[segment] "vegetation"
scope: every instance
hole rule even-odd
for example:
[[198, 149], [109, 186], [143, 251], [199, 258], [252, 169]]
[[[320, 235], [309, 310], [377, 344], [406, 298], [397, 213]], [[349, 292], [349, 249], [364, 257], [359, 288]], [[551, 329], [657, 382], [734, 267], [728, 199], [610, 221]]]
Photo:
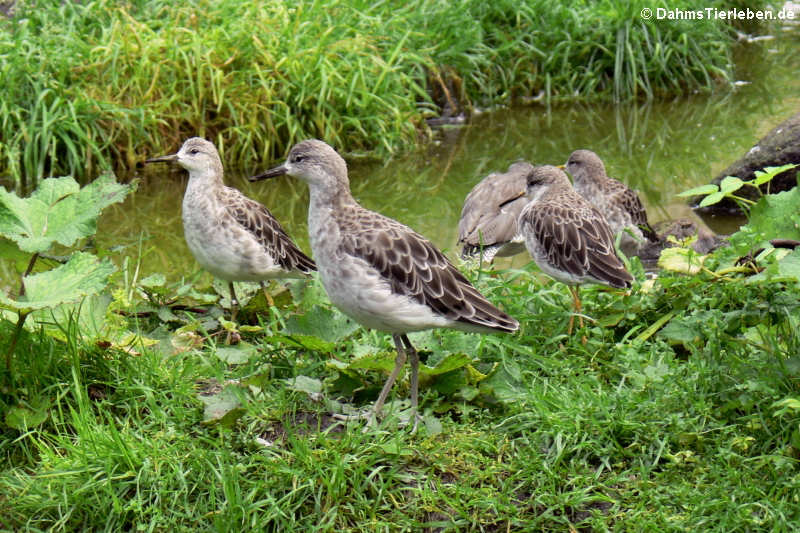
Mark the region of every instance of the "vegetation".
[[[488, 297], [521, 320], [522, 330], [516, 335], [469, 335], [452, 331], [422, 332], [412, 339], [422, 352], [424, 429], [412, 436], [402, 425], [405, 404], [396, 400], [381, 427], [363, 433], [361, 422], [338, 423], [330, 414], [367, 406], [375, 397], [394, 356], [388, 336], [358, 328], [331, 306], [318, 282], [297, 282], [268, 309], [258, 290], [241, 314], [251, 322], [238, 328], [244, 341], [235, 347], [218, 344], [223, 302], [213, 290], [186, 282], [168, 284], [160, 274], [140, 279], [137, 265], [126, 263], [101, 293], [26, 321], [15, 350], [13, 367], [0, 375], [3, 424], [0, 434], [0, 527], [9, 530], [312, 530], [316, 531], [417, 530], [791, 530], [800, 518], [800, 396], [800, 251], [774, 250], [767, 241], [774, 237], [799, 239], [798, 190], [763, 197], [750, 211], [751, 220], [724, 248], [707, 257], [684, 253], [685, 265], [666, 264], [657, 278], [647, 280], [637, 260], [631, 263], [638, 282], [629, 294], [584, 287], [585, 331], [566, 336], [571, 296], [563, 285], [542, 280], [531, 268], [489, 274], [464, 264], [465, 271]], [[10, 339], [17, 323], [9, 310], [0, 321], [0, 339]]]
[[677, 196], [690, 197], [705, 195], [698, 204], [699, 207], [706, 207], [718, 203], [727, 198], [736, 203], [741, 210], [749, 217], [751, 208], [755, 205], [757, 201], [751, 200], [744, 195], [735, 194], [744, 187], [754, 188], [758, 197], [763, 196], [759, 187], [766, 183], [768, 188], [773, 178], [785, 171], [793, 169], [799, 165], [789, 164], [778, 167], [768, 167], [761, 171], [755, 171], [753, 180], [745, 181], [735, 176], [727, 176], [722, 179], [719, 184], [708, 184], [682, 192]]
[[[83, 189], [70, 177], [44, 179], [40, 188], [28, 199], [20, 198], [0, 187], [0, 255], [25, 264], [16, 298], [10, 298], [0, 291], [0, 310], [9, 310], [17, 315], [16, 329], [7, 348], [6, 370], [10, 372], [10, 361], [26, 319], [35, 312], [50, 311], [66, 303], [80, 302], [84, 297], [95, 294], [103, 290], [114, 267], [108, 259], [100, 260], [90, 253], [78, 251], [65, 257], [53, 258], [50, 253], [55, 245], [69, 247], [79, 240], [95, 234], [97, 218], [104, 207], [123, 200], [132, 187], [115, 183], [112, 175], [104, 175]], [[55, 268], [33, 274], [40, 257], [62, 264]]]
[[[386, 155], [415, 145], [427, 136], [426, 118], [480, 106], [503, 105], [532, 98], [589, 100], [642, 98], [707, 90], [732, 79], [732, 29], [722, 20], [647, 22], [639, 16], [643, 7], [656, 8], [653, 2], [620, 0], [557, 2], [542, 0], [484, 2], [480, 0], [459, 2], [335, 0], [253, 3], [228, 0], [179, 5], [152, 0], [123, 3], [96, 0], [87, 2], [17, 2], [14, 16], [0, 20], [0, 175], [20, 190], [30, 190], [44, 177], [68, 172], [84, 181], [106, 168], [132, 168], [143, 154], [173, 150], [186, 136], [201, 135], [214, 141], [230, 164], [242, 166], [275, 159], [300, 138], [317, 137], [356, 152]], [[740, 2], [717, 0], [703, 6], [723, 8]], [[670, 8], [695, 8], [694, 3], [670, 2]]]

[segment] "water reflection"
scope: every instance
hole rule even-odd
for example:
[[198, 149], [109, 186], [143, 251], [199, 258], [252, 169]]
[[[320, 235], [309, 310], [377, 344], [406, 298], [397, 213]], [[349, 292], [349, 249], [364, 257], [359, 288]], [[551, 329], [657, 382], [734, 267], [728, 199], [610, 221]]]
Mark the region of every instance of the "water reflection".
[[[561, 164], [577, 148], [590, 148], [604, 159], [608, 173], [639, 190], [652, 222], [683, 217], [697, 218], [676, 193], [708, 181], [752, 146], [763, 134], [796, 111], [800, 100], [800, 80], [795, 76], [800, 66], [800, 53], [770, 54], [763, 49], [751, 48], [752, 57], [742, 57], [743, 77], [754, 83], [716, 95], [701, 95], [654, 103], [641, 103], [512, 108], [478, 115], [467, 126], [442, 129], [439, 142], [428, 150], [382, 164], [354, 163], [350, 167], [352, 193], [363, 205], [408, 224], [455, 257], [458, 219], [464, 198], [473, 185], [491, 171], [505, 171], [509, 164], [521, 158], [536, 163]], [[186, 181], [185, 173], [176, 169], [160, 176], [147, 169], [138, 192], [123, 205], [111, 208], [101, 220], [98, 242], [107, 247], [121, 242], [128, 246], [127, 254], [142, 261], [143, 274], [164, 271], [174, 279], [198, 270], [183, 241], [180, 219], [180, 204]], [[250, 184], [244, 178], [251, 173], [227, 172], [226, 182], [269, 207], [305, 251], [309, 249], [305, 222], [308, 193], [304, 184], [290, 178]], [[713, 225], [716, 232], [730, 232], [738, 222], [726, 225]]]

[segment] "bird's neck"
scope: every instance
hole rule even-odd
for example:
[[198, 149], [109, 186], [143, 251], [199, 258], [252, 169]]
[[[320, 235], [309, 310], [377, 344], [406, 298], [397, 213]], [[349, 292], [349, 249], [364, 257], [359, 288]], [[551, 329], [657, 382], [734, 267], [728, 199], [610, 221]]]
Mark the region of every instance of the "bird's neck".
[[600, 193], [600, 187], [601, 179], [595, 176], [596, 177], [590, 178], [587, 177], [579, 180], [576, 180], [574, 184], [574, 189], [584, 196], [594, 196]]
[[[310, 187], [310, 194], [308, 214], [308, 226], [310, 235], [333, 235], [328, 229], [337, 226], [336, 213], [342, 213], [354, 207], [359, 207], [347, 187], [332, 187], [315, 184]], [[315, 244], [312, 236], [312, 249]]]
[[190, 172], [189, 181], [187, 187], [187, 194], [208, 194], [216, 190], [222, 189], [224, 185], [221, 173], [215, 172], [211, 169]]
[[348, 187], [338, 183], [332, 184], [312, 184], [310, 187], [310, 196], [309, 211], [315, 210], [316, 211], [327, 209], [331, 209], [336, 210], [346, 206], [357, 204]]

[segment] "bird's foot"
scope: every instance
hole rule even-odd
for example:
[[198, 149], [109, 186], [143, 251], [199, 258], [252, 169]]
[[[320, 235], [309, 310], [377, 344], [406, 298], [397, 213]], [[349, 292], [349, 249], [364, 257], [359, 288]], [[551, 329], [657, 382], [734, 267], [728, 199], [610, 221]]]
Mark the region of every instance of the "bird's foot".
[[[380, 422], [384, 417], [383, 410], [377, 413], [373, 407], [353, 413], [344, 414], [342, 413], [333, 413], [332, 417], [337, 420], [348, 422], [355, 421], [367, 421], [362, 431], [366, 433], [378, 427]], [[394, 417], [397, 421], [397, 425], [401, 427], [412, 425], [411, 434], [415, 434], [423, 417], [415, 410], [408, 409], [407, 404], [404, 409], [401, 404], [391, 411]]]
[[372, 408], [367, 410], [363, 410], [359, 412], [350, 414], [334, 413], [331, 415], [333, 419], [344, 421], [354, 421], [365, 420], [371, 418], [374, 414]]
[[423, 417], [418, 412], [414, 411], [414, 412], [410, 414], [409, 418], [403, 420], [398, 424], [401, 426], [407, 426], [413, 421], [410, 434], [415, 435], [418, 429], [420, 422], [423, 422]]

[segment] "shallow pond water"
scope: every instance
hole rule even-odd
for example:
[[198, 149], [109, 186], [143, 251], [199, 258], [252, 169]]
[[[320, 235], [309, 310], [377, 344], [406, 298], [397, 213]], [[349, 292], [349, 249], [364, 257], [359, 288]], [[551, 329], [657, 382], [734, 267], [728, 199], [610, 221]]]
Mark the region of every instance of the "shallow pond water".
[[[464, 197], [477, 182], [492, 171], [505, 171], [509, 164], [521, 158], [536, 163], [562, 164], [574, 148], [590, 148], [603, 157], [609, 174], [639, 190], [652, 222], [683, 217], [698, 219], [677, 193], [708, 181], [748, 150], [764, 133], [800, 109], [800, 58], [796, 34], [771, 42], [750, 44], [739, 56], [739, 79], [745, 82], [735, 90], [652, 103], [518, 107], [479, 114], [466, 126], [443, 128], [436, 143], [428, 149], [383, 163], [350, 163], [350, 178], [354, 196], [365, 206], [400, 220], [432, 240], [454, 258], [457, 254], [457, 226]], [[103, 247], [124, 246], [124, 253], [140, 264], [140, 277], [160, 271], [172, 280], [195, 273], [199, 268], [184, 243], [180, 218], [180, 205], [187, 178], [185, 171], [152, 165], [139, 173], [139, 190], [122, 205], [109, 207], [100, 220], [97, 241]], [[251, 184], [245, 178], [263, 167], [243, 171], [227, 170], [225, 181], [268, 207], [305, 251], [309, 249], [306, 228], [307, 187], [301, 182], [287, 178]], [[734, 230], [738, 221], [708, 220], [713, 230], [723, 234]], [[523, 264], [528, 260], [520, 255], [513, 264]], [[141, 154], [143, 158], [160, 154]]]

